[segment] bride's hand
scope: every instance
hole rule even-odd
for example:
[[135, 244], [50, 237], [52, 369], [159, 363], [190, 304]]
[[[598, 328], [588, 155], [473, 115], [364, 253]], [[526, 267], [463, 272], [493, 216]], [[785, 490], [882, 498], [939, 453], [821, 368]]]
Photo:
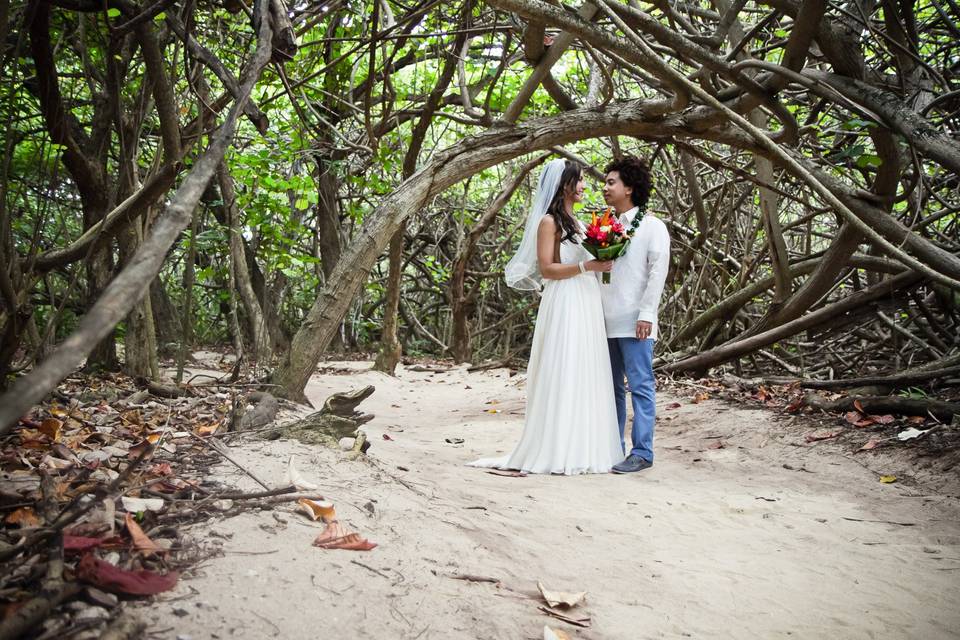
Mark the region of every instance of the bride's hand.
[[584, 265], [587, 270], [597, 272], [611, 272], [613, 265], [613, 261], [611, 260], [604, 261], [596, 260], [589, 260]]

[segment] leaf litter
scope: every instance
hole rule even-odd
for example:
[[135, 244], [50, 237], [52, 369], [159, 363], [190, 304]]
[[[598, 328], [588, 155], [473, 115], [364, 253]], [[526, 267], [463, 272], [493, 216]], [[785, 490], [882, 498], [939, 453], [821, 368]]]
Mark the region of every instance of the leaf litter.
[[[33, 409], [0, 442], [0, 602], [4, 610], [2, 624], [23, 624], [29, 636], [42, 636], [56, 629], [59, 636], [98, 637], [121, 609], [119, 598], [143, 598], [175, 588], [181, 573], [203, 559], [221, 554], [222, 540], [192, 538], [185, 529], [214, 517], [231, 517], [248, 510], [268, 509], [306, 499], [313, 518], [324, 526], [313, 544], [324, 549], [370, 550], [377, 546], [337, 521], [333, 503], [312, 492], [318, 488], [300, 475], [292, 458], [288, 464], [288, 485], [249, 494], [209, 479], [209, 469], [227, 460], [221, 440], [229, 430], [233, 408], [242, 397], [238, 387], [220, 381], [199, 385], [184, 384], [176, 388], [176, 397], [159, 397], [124, 375], [77, 375], [67, 378], [51, 396], [52, 400]], [[84, 606], [78, 599], [97, 611], [96, 623], [75, 620], [71, 606]], [[40, 615], [24, 619], [23, 610], [40, 611]]]

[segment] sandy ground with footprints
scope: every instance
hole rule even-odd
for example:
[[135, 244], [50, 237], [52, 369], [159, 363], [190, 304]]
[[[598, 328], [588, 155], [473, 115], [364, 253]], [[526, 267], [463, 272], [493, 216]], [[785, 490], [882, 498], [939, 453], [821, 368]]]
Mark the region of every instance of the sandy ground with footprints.
[[[229, 455], [271, 484], [282, 487], [291, 455], [299, 471], [335, 503], [341, 521], [380, 546], [369, 552], [317, 549], [310, 544], [322, 527], [286, 506], [192, 527], [194, 541], [222, 553], [197, 565], [172, 592], [140, 610], [155, 638], [238, 638], [503, 639], [542, 638], [544, 625], [564, 630], [571, 638], [622, 640], [645, 638], [960, 638], [960, 497], [948, 485], [923, 482], [880, 483], [882, 457], [854, 456], [834, 447], [804, 444], [804, 427], [775, 422], [771, 413], [712, 400], [693, 405], [688, 398], [659, 393], [655, 467], [636, 475], [502, 477], [464, 465], [472, 459], [509, 451], [522, 429], [524, 377], [502, 370], [468, 373], [463, 366], [440, 374], [401, 368], [396, 378], [369, 371], [370, 362], [327, 362], [307, 387], [308, 398], [318, 407], [329, 394], [373, 384], [377, 391], [358, 408], [377, 415], [365, 428], [373, 443], [368, 460], [350, 461], [340, 452], [290, 441], [234, 440]], [[553, 619], [539, 609], [538, 580], [549, 589], [587, 592], [587, 599], [570, 614], [591, 619], [587, 629]], [[252, 492], [260, 487], [230, 464], [217, 467], [220, 479]], [[465, 576], [492, 578], [499, 582], [464, 581]]]

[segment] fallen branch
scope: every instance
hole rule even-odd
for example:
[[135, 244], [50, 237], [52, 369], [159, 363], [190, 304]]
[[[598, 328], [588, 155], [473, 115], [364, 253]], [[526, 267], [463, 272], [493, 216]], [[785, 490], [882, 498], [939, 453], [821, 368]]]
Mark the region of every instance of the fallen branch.
[[960, 415], [960, 403], [954, 403], [931, 399], [908, 398], [897, 396], [848, 396], [831, 401], [827, 400], [816, 394], [808, 394], [803, 398], [803, 403], [812, 408], [830, 412], [850, 411], [858, 409], [856, 402], [866, 413], [877, 414], [890, 413], [904, 415], [915, 415], [922, 416], [931, 415], [942, 421], [949, 423], [953, 415]]

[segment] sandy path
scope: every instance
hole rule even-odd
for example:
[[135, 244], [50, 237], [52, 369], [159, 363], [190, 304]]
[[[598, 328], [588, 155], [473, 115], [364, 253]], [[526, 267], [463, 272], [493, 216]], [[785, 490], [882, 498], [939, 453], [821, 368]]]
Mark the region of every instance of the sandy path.
[[[360, 407], [378, 416], [368, 426], [376, 464], [343, 461], [339, 454], [294, 442], [252, 442], [233, 449], [233, 455], [270, 482], [282, 484], [287, 457], [296, 454], [301, 473], [320, 484], [345, 521], [381, 546], [372, 552], [322, 551], [309, 545], [319, 528], [288, 510], [248, 514], [193, 530], [198, 540], [222, 544], [226, 554], [203, 564], [171, 594], [142, 612], [160, 638], [541, 638], [544, 623], [566, 630], [572, 637], [600, 639], [675, 638], [960, 638], [960, 509], [957, 501], [905, 484], [881, 485], [875, 472], [843, 456], [799, 445], [803, 433], [771, 429], [769, 413], [733, 408], [713, 400], [697, 405], [661, 394], [658, 405], [680, 400], [681, 408], [659, 411], [656, 466], [635, 476], [501, 477], [463, 466], [470, 459], [509, 450], [522, 428], [522, 375], [511, 378], [504, 372], [434, 374], [403, 371], [396, 380], [364, 369], [366, 363], [328, 363], [355, 372], [315, 376], [307, 391], [317, 405], [331, 393], [374, 383], [378, 391]], [[537, 612], [536, 580], [553, 589], [589, 592], [581, 611], [593, 619], [590, 629], [577, 629]], [[451, 579], [451, 573], [498, 577], [501, 586]], [[252, 482], [224, 466], [224, 477], [254, 491]], [[447, 444], [445, 438], [464, 438], [464, 445]]]

